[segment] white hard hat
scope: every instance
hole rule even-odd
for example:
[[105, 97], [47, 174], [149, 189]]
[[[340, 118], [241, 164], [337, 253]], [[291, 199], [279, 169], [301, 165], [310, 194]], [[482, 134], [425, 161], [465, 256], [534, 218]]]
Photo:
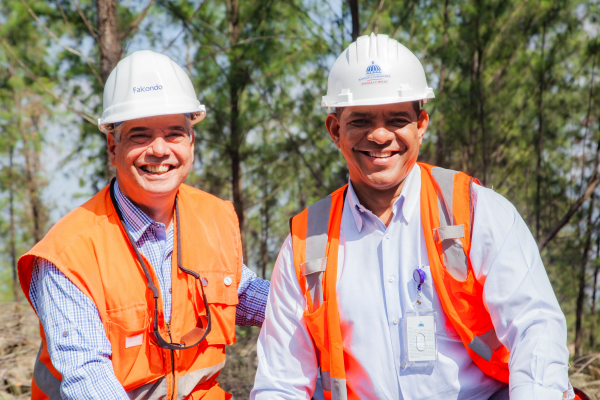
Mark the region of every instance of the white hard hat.
[[110, 74], [104, 88], [102, 117], [98, 121], [98, 128], [105, 133], [112, 131], [117, 123], [129, 120], [153, 116], [175, 114], [189, 114], [192, 125], [204, 119], [206, 113], [205, 106], [199, 102], [190, 78], [181, 67], [165, 55], [146, 50], [135, 52], [120, 61]]
[[385, 35], [371, 33], [370, 36], [361, 36], [346, 49], [338, 58], [329, 73], [327, 95], [322, 97], [322, 107], [342, 107], [364, 105], [376, 105], [425, 100], [435, 97], [432, 89], [428, 87], [423, 67], [417, 57], [409, 50], [397, 41]]

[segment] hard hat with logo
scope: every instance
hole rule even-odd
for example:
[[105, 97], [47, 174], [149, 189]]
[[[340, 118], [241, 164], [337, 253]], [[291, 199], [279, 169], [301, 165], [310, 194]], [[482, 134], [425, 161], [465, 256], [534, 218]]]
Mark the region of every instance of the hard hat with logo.
[[338, 58], [329, 73], [327, 95], [322, 97], [322, 106], [331, 108], [364, 105], [376, 105], [415, 101], [425, 101], [435, 97], [432, 89], [428, 87], [423, 67], [417, 57], [409, 50], [397, 41], [385, 35], [373, 33], [369, 36], [361, 36], [346, 49]]
[[102, 117], [98, 121], [98, 128], [105, 133], [112, 131], [120, 122], [140, 118], [163, 115], [176, 114], [188, 114], [192, 125], [204, 119], [206, 113], [205, 106], [199, 102], [190, 78], [180, 66], [164, 55], [146, 50], [136, 52], [121, 60], [109, 75], [104, 89]]

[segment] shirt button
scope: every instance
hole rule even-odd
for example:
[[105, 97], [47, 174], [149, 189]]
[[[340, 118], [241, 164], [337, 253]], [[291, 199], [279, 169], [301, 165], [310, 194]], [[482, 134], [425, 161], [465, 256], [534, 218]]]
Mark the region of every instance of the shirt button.
[[228, 276], [224, 278], [224, 283], [226, 286], [230, 286], [232, 283], [232, 278]]
[[386, 236], [387, 239], [390, 239], [391, 236], [390, 233], [387, 233]]
[[397, 325], [399, 322], [399, 318], [395, 317], [393, 321], [394, 325]]
[[388, 279], [388, 280], [390, 283], [394, 282], [394, 277], [392, 276], [391, 275]]
[[68, 331], [64, 331], [62, 334], [63, 337], [67, 337], [69, 335]]

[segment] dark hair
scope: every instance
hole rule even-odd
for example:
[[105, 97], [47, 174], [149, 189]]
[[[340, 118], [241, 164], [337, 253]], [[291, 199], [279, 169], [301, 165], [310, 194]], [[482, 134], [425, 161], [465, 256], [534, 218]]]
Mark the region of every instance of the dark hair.
[[[421, 110], [420, 101], [414, 101], [412, 102], [413, 108], [418, 118]], [[336, 107], [335, 109], [335, 113], [338, 120], [340, 120], [342, 115], [343, 111], [346, 107]]]

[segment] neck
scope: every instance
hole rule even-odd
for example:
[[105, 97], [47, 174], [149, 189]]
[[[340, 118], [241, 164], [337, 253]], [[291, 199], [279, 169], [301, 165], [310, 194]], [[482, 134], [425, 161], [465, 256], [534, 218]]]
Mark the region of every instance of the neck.
[[378, 189], [363, 183], [356, 184], [352, 181], [352, 185], [358, 199], [361, 204], [375, 215], [388, 227], [393, 217], [393, 206], [395, 202], [400, 195], [406, 179], [405, 177], [397, 186], [386, 189]]
[[141, 196], [135, 196], [134, 193], [123, 186], [117, 176], [117, 181], [119, 184], [119, 188], [124, 195], [136, 206], [154, 221], [164, 224], [168, 228], [172, 221], [176, 192], [172, 193], [158, 195], [153, 192], [151, 196], [146, 193]]

